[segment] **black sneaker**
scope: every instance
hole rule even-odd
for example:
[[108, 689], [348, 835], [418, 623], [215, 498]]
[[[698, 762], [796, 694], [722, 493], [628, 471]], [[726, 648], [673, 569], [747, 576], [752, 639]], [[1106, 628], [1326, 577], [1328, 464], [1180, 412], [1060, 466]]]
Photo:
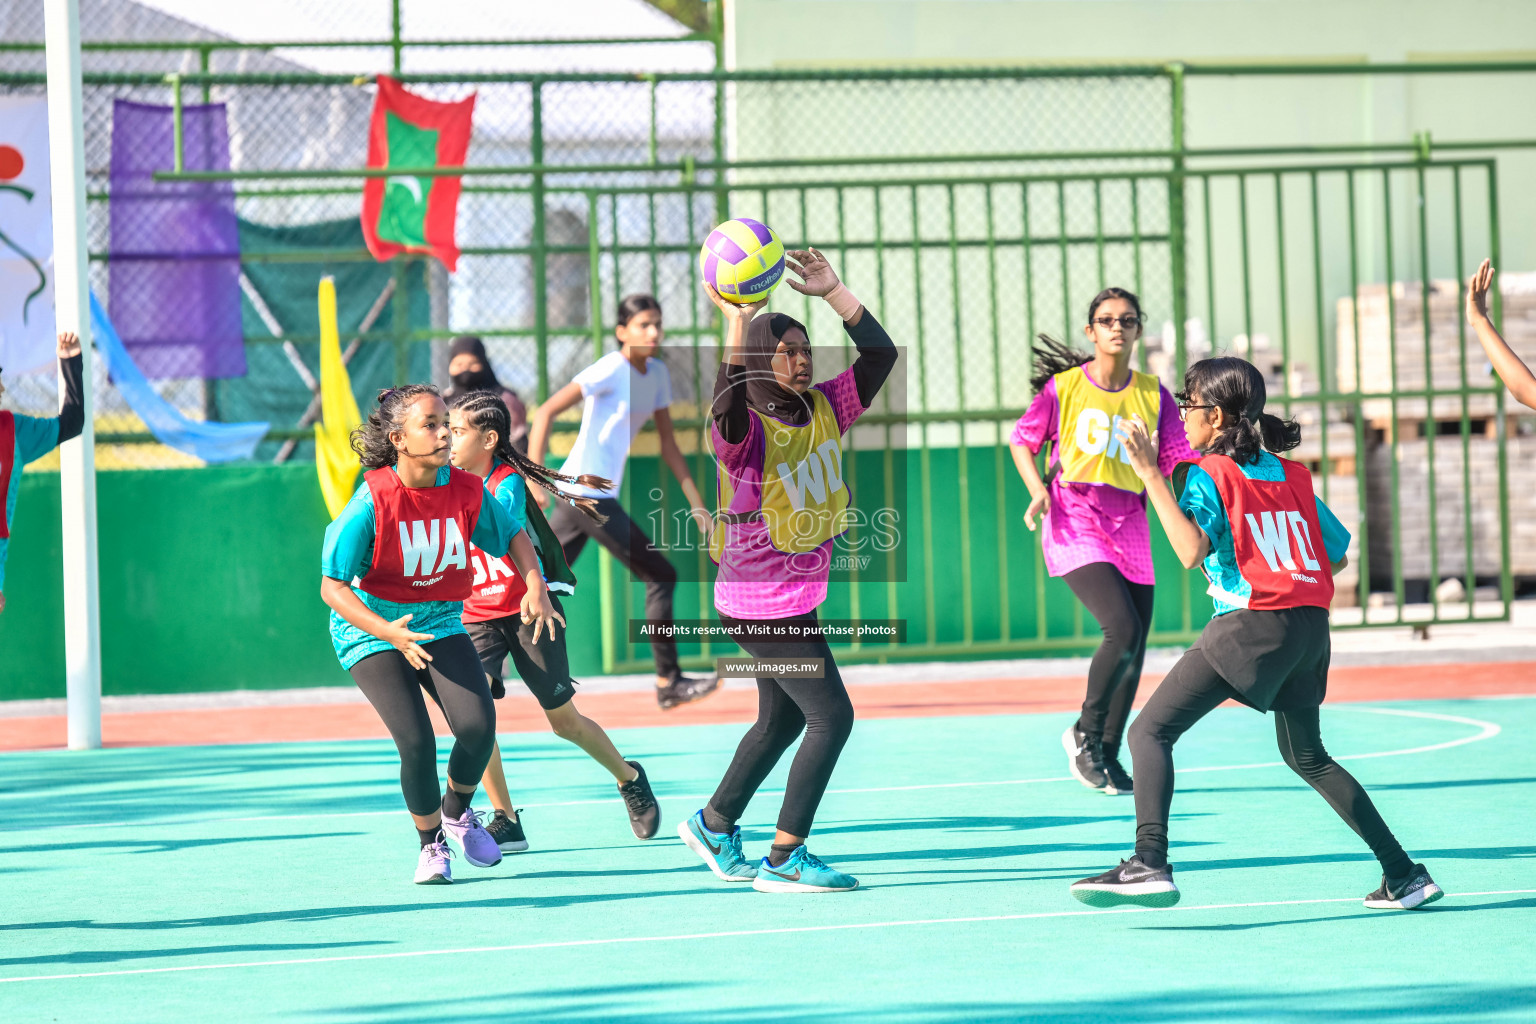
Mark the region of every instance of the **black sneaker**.
[[694, 678], [680, 675], [665, 687], [657, 687], [656, 692], [659, 707], [663, 710], [668, 710], [681, 705], [696, 702], [716, 691], [721, 683], [718, 677]]
[[1105, 754], [1103, 758], [1103, 764], [1108, 780], [1102, 791], [1107, 795], [1133, 795], [1133, 779], [1121, 764], [1116, 756]]
[[1104, 790], [1110, 781], [1104, 762], [1100, 740], [1083, 733], [1074, 721], [1062, 735], [1062, 744], [1069, 757], [1069, 769], [1074, 777], [1089, 788]]
[[520, 821], [521, 809], [516, 812], [519, 816], [516, 821], [498, 809], [486, 829], [495, 841], [502, 853], [516, 853], [528, 851], [529, 845]]
[[1127, 904], [1160, 908], [1171, 907], [1179, 902], [1180, 893], [1173, 881], [1171, 865], [1155, 869], [1148, 866], [1136, 854], [1128, 860], [1121, 861], [1117, 867], [1099, 875], [1083, 879], [1071, 885], [1071, 893], [1079, 901], [1093, 907], [1104, 908]]
[[659, 808], [643, 767], [636, 761], [626, 761], [638, 774], [636, 778], [618, 787], [625, 801], [634, 836], [642, 840], [652, 838], [658, 832], [660, 817]]
[[1421, 908], [1442, 898], [1444, 891], [1433, 881], [1423, 864], [1415, 864], [1406, 878], [1390, 881], [1384, 874], [1381, 887], [1364, 899], [1364, 906], [1373, 909], [1412, 910]]

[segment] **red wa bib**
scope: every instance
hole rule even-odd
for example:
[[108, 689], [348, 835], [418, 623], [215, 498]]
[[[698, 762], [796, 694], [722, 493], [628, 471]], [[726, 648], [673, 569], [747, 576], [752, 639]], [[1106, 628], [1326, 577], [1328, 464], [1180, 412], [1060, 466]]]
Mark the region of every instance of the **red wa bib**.
[[[521, 602], [527, 591], [526, 583], [517, 571], [509, 554], [503, 558], [492, 557], [472, 544], [469, 549], [473, 574], [472, 594], [465, 600], [462, 618], [464, 622], [483, 622], [520, 614]], [[485, 488], [493, 497], [498, 486], [509, 477], [515, 476], [519, 478], [514, 485], [521, 486], [521, 477], [511, 465], [501, 462], [485, 481]]]
[[418, 488], [406, 487], [392, 467], [383, 467], [364, 474], [374, 503], [376, 529], [372, 564], [359, 583], [361, 589], [381, 599], [399, 603], [465, 600], [471, 593], [473, 571], [468, 560], [469, 541], [478, 520], [484, 488], [479, 476], [450, 467], [447, 485]]
[[14, 414], [8, 411], [0, 411], [0, 539], [9, 539], [9, 525], [5, 514], [17, 456], [15, 421]]
[[1322, 533], [1309, 471], [1299, 463], [1281, 458], [1285, 481], [1271, 482], [1248, 479], [1230, 456], [1205, 455], [1199, 466], [1213, 478], [1227, 512], [1238, 569], [1251, 588], [1248, 609], [1275, 610], [1302, 607], [1329, 608], [1335, 590], [1329, 560], [1322, 542]]

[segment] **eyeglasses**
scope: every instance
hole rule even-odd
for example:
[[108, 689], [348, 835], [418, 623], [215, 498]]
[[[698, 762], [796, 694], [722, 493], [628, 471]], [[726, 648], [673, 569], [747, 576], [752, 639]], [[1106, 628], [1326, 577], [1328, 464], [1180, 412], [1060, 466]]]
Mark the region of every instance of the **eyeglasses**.
[[1177, 406], [1181, 420], [1187, 419], [1188, 413], [1193, 410], [1200, 409], [1209, 409], [1217, 407], [1212, 404], [1202, 404], [1182, 403]]
[[1141, 321], [1139, 316], [1127, 314], [1118, 318], [1105, 316], [1093, 318], [1091, 322], [1103, 328], [1110, 329], [1118, 323], [1124, 330], [1129, 330], [1140, 325]]

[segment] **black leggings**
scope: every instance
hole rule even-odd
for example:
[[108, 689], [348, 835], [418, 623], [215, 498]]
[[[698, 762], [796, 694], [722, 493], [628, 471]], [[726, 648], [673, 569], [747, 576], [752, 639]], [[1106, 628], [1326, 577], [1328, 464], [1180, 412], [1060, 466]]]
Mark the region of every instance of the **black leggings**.
[[[1168, 850], [1167, 826], [1174, 789], [1173, 746], [1182, 734], [1226, 699], [1239, 699], [1237, 693], [1211, 666], [1199, 648], [1188, 651], [1155, 691], [1129, 731], [1129, 746], [1133, 757], [1137, 822], [1136, 850], [1161, 864]], [[1402, 878], [1412, 869], [1412, 863], [1357, 780], [1328, 754], [1321, 740], [1318, 707], [1274, 712], [1278, 747], [1286, 765], [1308, 782], [1367, 844], [1389, 877]]]
[[[777, 824], [779, 831], [804, 838], [810, 833], [815, 814], [842, 749], [851, 733], [855, 712], [827, 644], [819, 638], [801, 642], [777, 642], [736, 635], [736, 642], [751, 656], [761, 658], [822, 658], [825, 666], [825, 678], [792, 678], [758, 677], [759, 705], [758, 719], [741, 741], [732, 761], [708, 805], [716, 815], [734, 824], [743, 814], [750, 799], [783, 754], [803, 730], [805, 737], [793, 760]], [[767, 624], [791, 622], [814, 624], [817, 620], [815, 611], [789, 619], [767, 620]], [[719, 620], [733, 632], [757, 621], [733, 619], [722, 615]]]
[[456, 738], [448, 762], [448, 776], [460, 785], [478, 784], [489, 761], [495, 741], [495, 711], [485, 675], [474, 646], [467, 635], [457, 634], [421, 645], [433, 657], [426, 670], [414, 670], [400, 651], [390, 650], [369, 655], [352, 666], [350, 674], [391, 732], [401, 758], [401, 784], [407, 808], [415, 816], [429, 816], [438, 810], [442, 796], [438, 778], [436, 740], [423, 696], [424, 688], [435, 697]]
[[[608, 517], [606, 523], [600, 525], [568, 505], [556, 504], [551, 526], [562, 547], [568, 565], [574, 566], [589, 537], [594, 538], [646, 586], [645, 613], [647, 621], [670, 623], [673, 618], [673, 594], [678, 578], [676, 570], [662, 552], [656, 549], [648, 536], [628, 515], [615, 498], [599, 498], [596, 504], [597, 511]], [[669, 638], [652, 638], [651, 648], [657, 674], [668, 679], [675, 679], [680, 673], [675, 642]]]
[[1138, 688], [1153, 611], [1154, 586], [1129, 582], [1117, 567], [1107, 562], [1094, 562], [1069, 572], [1062, 578], [1098, 623], [1105, 638], [1093, 656], [1088, 673], [1087, 690], [1078, 726], [1085, 735], [1101, 737], [1106, 756], [1117, 756], [1124, 730]]

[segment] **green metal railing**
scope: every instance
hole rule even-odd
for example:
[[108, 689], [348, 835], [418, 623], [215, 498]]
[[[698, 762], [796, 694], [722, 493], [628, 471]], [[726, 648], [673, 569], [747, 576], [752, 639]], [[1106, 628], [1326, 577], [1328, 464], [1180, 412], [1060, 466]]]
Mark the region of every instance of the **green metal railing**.
[[[850, 661], [1085, 648], [1092, 645], [1078, 609], [1069, 630], [1052, 632], [1045, 619], [1054, 596], [1037, 557], [1027, 576], [1034, 621], [1021, 635], [1006, 612], [1019, 581], [1009, 579], [1010, 546], [1021, 543], [1001, 486], [1012, 473], [1002, 441], [1027, 402], [1027, 342], [1042, 328], [1069, 338], [1079, 329], [1075, 299], [1120, 280], [1141, 294], [1149, 308], [1194, 309], [1216, 324], [1218, 294], [1231, 296], [1242, 335], [1252, 340], [1267, 318], [1279, 339], [1272, 357], [1283, 385], [1270, 399], [1290, 414], [1309, 413], [1316, 443], [1302, 454], [1318, 472], [1324, 501], [1354, 499], [1361, 514], [1348, 525], [1359, 538], [1355, 597], [1363, 610], [1371, 603], [1372, 548], [1387, 548], [1393, 608], [1360, 616], [1356, 626], [1501, 619], [1512, 596], [1508, 529], [1480, 537], [1467, 510], [1474, 453], [1497, 466], [1497, 502], [1508, 510], [1507, 468], [1502, 443], [1474, 446], [1473, 403], [1483, 400], [1503, 437], [1502, 388], [1469, 383], [1464, 328], [1452, 340], [1460, 373], [1449, 383], [1434, 372], [1432, 332], [1411, 353], [1400, 344], [1389, 308], [1384, 348], [1374, 358], [1391, 374], [1411, 356], [1424, 370], [1422, 386], [1376, 385], [1366, 378], [1358, 302], [1353, 300], [1355, 387], [1341, 390], [1327, 323], [1323, 252], [1349, 251], [1348, 296], [1361, 296], [1360, 251], [1373, 245], [1382, 252], [1388, 281], [1393, 279], [1393, 187], [1398, 178], [1414, 184], [1423, 322], [1429, 324], [1428, 219], [1436, 198], [1449, 205], [1459, 265], [1469, 232], [1497, 254], [1496, 208], [1488, 207], [1486, 224], [1469, 224], [1460, 198], [1465, 176], [1479, 177], [1490, 198], [1494, 192], [1494, 161], [1465, 159], [983, 178], [783, 182], [724, 187], [731, 215], [769, 216], [781, 231], [836, 254], [845, 277], [908, 349], [907, 371], [916, 387], [913, 408], [890, 418], [910, 424], [916, 440], [894, 451], [912, 461], [914, 515], [924, 533], [912, 541], [911, 582], [890, 586], [885, 606], [862, 611], [876, 618], [921, 618], [927, 635], [900, 645], [860, 643], [848, 650]], [[1440, 580], [1441, 503], [1435, 486], [1436, 430], [1427, 441], [1428, 488], [1420, 508], [1406, 507], [1398, 470], [1405, 457], [1398, 440], [1382, 446], [1391, 476], [1385, 520], [1374, 522], [1366, 510], [1380, 502], [1367, 456], [1372, 400], [1390, 404], [1389, 424], [1398, 424], [1404, 403], [1420, 401], [1432, 425], [1436, 406], [1455, 403], [1462, 479], [1461, 575], [1469, 599], [1447, 613], [1430, 587], [1428, 616], [1408, 609], [1402, 538], [1405, 520], [1420, 512], [1429, 529], [1428, 580]], [[690, 218], [706, 186], [651, 185], [588, 192], [594, 324], [604, 298], [656, 283], [670, 261], [691, 261], [693, 248], [656, 243], [655, 210]], [[641, 612], [642, 594], [604, 562], [604, 661], [611, 670], [640, 671], [646, 663], [628, 643], [624, 623]], [[611, 213], [623, 200], [642, 196], [652, 200], [648, 270], [638, 282], [621, 277], [621, 244]], [[953, 558], [940, 567], [933, 529], [943, 510], [932, 457], [935, 446], [956, 450], [956, 537], [942, 544]], [[997, 483], [991, 524], [970, 505], [972, 464], [980, 456]], [[1475, 605], [1479, 552], [1492, 544], [1500, 597], [1498, 611]], [[1153, 643], [1185, 642], [1199, 630], [1189, 587], [1180, 590], [1180, 622], [1154, 631]], [[714, 350], [696, 321], [681, 325], [692, 345], [694, 388], [712, 377]], [[807, 299], [774, 300], [810, 324], [814, 340], [836, 329], [831, 317]], [[953, 637], [936, 636], [934, 608], [946, 599], [961, 603], [961, 632]], [[1108, 229], [1105, 197], [1119, 187], [1130, 197], [1126, 222]], [[1385, 203], [1378, 239], [1363, 238], [1357, 216], [1371, 202]], [[1004, 610], [992, 635], [977, 634], [974, 609], [989, 600]], [[1333, 224], [1321, 214], [1330, 190], [1349, 199], [1349, 216]], [[1191, 353], [1178, 335], [1168, 350], [1150, 353], [1180, 371]], [[1253, 235], [1264, 220], [1274, 226], [1271, 260], [1260, 260]], [[1002, 565], [994, 590], [974, 583], [981, 562]], [[1214, 248], [1225, 235], [1238, 247], [1235, 263], [1219, 267]], [[1311, 272], [1300, 282], [1287, 272], [1290, 255], [1307, 252]], [[1303, 361], [1320, 370], [1315, 385], [1290, 386]], [[1197, 240], [1181, 227], [1186, 206], [1201, 211]], [[695, 447], [696, 479], [712, 478], [704, 444]], [[846, 478], [855, 494], [878, 481], [860, 479], [854, 459]], [[1352, 439], [1342, 452], [1327, 426], [1346, 426]], [[1230, 211], [1212, 193], [1223, 182], [1234, 186]], [[969, 196], [979, 217], [957, 215], [957, 199]], [[1011, 271], [1028, 267], [1017, 288], [998, 285]], [[1443, 176], [1455, 191], [1430, 195], [1427, 185]], [[1004, 205], [1023, 216], [1014, 226], [998, 222]], [[1288, 218], [1286, 188], [1295, 186], [1301, 200]], [[820, 218], [805, 216], [815, 194], [824, 195]], [[1073, 214], [1069, 188], [1077, 188], [1087, 206]], [[890, 280], [907, 281], [903, 299], [887, 290]], [[696, 549], [672, 554], [675, 561], [705, 557]], [[987, 427], [980, 449], [966, 428]], [[677, 496], [662, 490], [663, 520]], [[1018, 297], [1011, 331], [1002, 312]], [[1071, 219], [1093, 224], [1093, 232], [1073, 232]], [[697, 604], [709, 607], [702, 570]], [[968, 288], [980, 305], [953, 300]], [[846, 212], [854, 206], [866, 212], [857, 224]], [[602, 352], [602, 331], [593, 329], [594, 350]], [[713, 652], [705, 645], [696, 664], [705, 664]], [[925, 204], [944, 215], [926, 218]]]
[[[526, 89], [531, 116], [522, 161], [388, 172], [464, 177], [464, 193], [519, 210], [504, 239], [464, 247], [464, 257], [526, 260], [533, 282], [531, 320], [414, 330], [403, 315], [361, 340], [394, 345], [402, 374], [410, 346], [464, 332], [531, 343], [540, 401], [564, 381], [551, 380], [554, 347], [606, 343], [605, 310], [628, 289], [668, 292], [668, 333], [686, 347], [690, 391], [700, 407], [712, 382], [717, 323], [691, 284], [698, 240], [726, 215], [761, 215], [788, 239], [835, 253], [840, 271], [906, 348], [907, 402], [893, 406], [888, 393], [849, 443], [879, 459], [877, 473], [855, 458], [850, 484], [894, 504], [899, 465], [912, 476], [909, 580], [851, 581], [849, 615], [909, 617], [921, 627], [906, 645], [854, 643], [850, 660], [1090, 649], [1092, 625], [1045, 574], [1037, 543], [1017, 533], [1018, 483], [1004, 448], [1008, 427], [1029, 402], [1030, 340], [1042, 330], [1074, 338], [1086, 298], [1110, 282], [1134, 288], [1154, 318], [1137, 364], [1175, 382], [1199, 354], [1191, 323], [1225, 349], [1241, 338], [1252, 358], [1273, 361], [1282, 383], [1271, 399], [1310, 421], [1305, 456], [1319, 472], [1324, 500], [1357, 506], [1359, 625], [1417, 624], [1507, 617], [1513, 590], [1504, 390], [1473, 381], [1462, 317], [1452, 339], [1434, 334], [1432, 266], [1453, 250], [1456, 280], [1470, 257], [1499, 254], [1497, 154], [1536, 147], [1536, 138], [1432, 140], [1280, 146], [1189, 146], [1185, 130], [1188, 80], [1201, 76], [1531, 74], [1536, 62], [1251, 66], [1190, 63], [1104, 67], [756, 72], [400, 75], [410, 84], [509, 86]], [[1161, 104], [1145, 137], [1121, 149], [1071, 145], [866, 151], [729, 158], [723, 140], [729, 89], [846, 89], [1071, 82], [1141, 82]], [[199, 73], [87, 73], [90, 88], [160, 88], [175, 111], [177, 155], [159, 181], [231, 181], [242, 204], [353, 196], [374, 171], [353, 165], [189, 173], [180, 157], [182, 90], [349, 89], [368, 81], [360, 75], [211, 73], [205, 53]], [[550, 146], [551, 98], [575, 84], [648, 89], [648, 118], [632, 132], [644, 157], [611, 160]], [[695, 150], [664, 157], [657, 88], [691, 83], [712, 89], [713, 124]], [[623, 625], [640, 607], [636, 591], [603, 555], [604, 667], [640, 670]], [[549, 273], [552, 259], [586, 260], [587, 323], [551, 324]], [[1153, 642], [1187, 641], [1200, 624], [1200, 587], [1185, 586]], [[1500, 513], [1496, 536], [1473, 522], [1474, 459], [1492, 464]], [[698, 408], [675, 421], [700, 484], [713, 477]], [[1398, 267], [1418, 289], [1410, 299], [1423, 329], [1417, 343], [1398, 337]], [[371, 260], [365, 250], [244, 255], [245, 263]], [[581, 214], [587, 240], [551, 241], [548, 216], [557, 209]], [[691, 602], [710, 609], [705, 554], [693, 550]], [[807, 302], [798, 309], [818, 339], [841, 336], [826, 312]], [[1447, 572], [1461, 578], [1468, 600], [1444, 609], [1436, 585]], [[420, 258], [398, 261], [396, 301], [403, 303]], [[1362, 299], [1384, 283], [1382, 318], [1365, 318]], [[0, 88], [39, 85], [42, 75], [0, 75]], [[1497, 580], [1499, 601], [1477, 605], [1477, 583]], [[197, 43], [195, 48], [279, 48], [290, 44]], [[1410, 592], [1427, 579], [1426, 610], [1410, 607]], [[662, 516], [677, 510], [678, 494], [661, 486]], [[93, 251], [93, 261], [133, 259], [132, 252]], [[1427, 532], [1421, 547], [1404, 548], [1421, 519]], [[1456, 509], [1442, 500], [1445, 481], [1457, 481]], [[1355, 349], [1347, 360], [1334, 339], [1348, 333]], [[1424, 428], [1422, 461], [1407, 430]], [[117, 433], [102, 440], [126, 444], [149, 436]], [[1455, 352], [1449, 379], [1435, 352]], [[1368, 609], [1374, 595], [1391, 594], [1390, 608]], [[1385, 333], [1367, 354], [1363, 329]], [[92, 204], [110, 203], [110, 189], [93, 188]], [[798, 300], [781, 292], [775, 307], [795, 309]], [[1309, 366], [1317, 379], [1291, 384]]]

